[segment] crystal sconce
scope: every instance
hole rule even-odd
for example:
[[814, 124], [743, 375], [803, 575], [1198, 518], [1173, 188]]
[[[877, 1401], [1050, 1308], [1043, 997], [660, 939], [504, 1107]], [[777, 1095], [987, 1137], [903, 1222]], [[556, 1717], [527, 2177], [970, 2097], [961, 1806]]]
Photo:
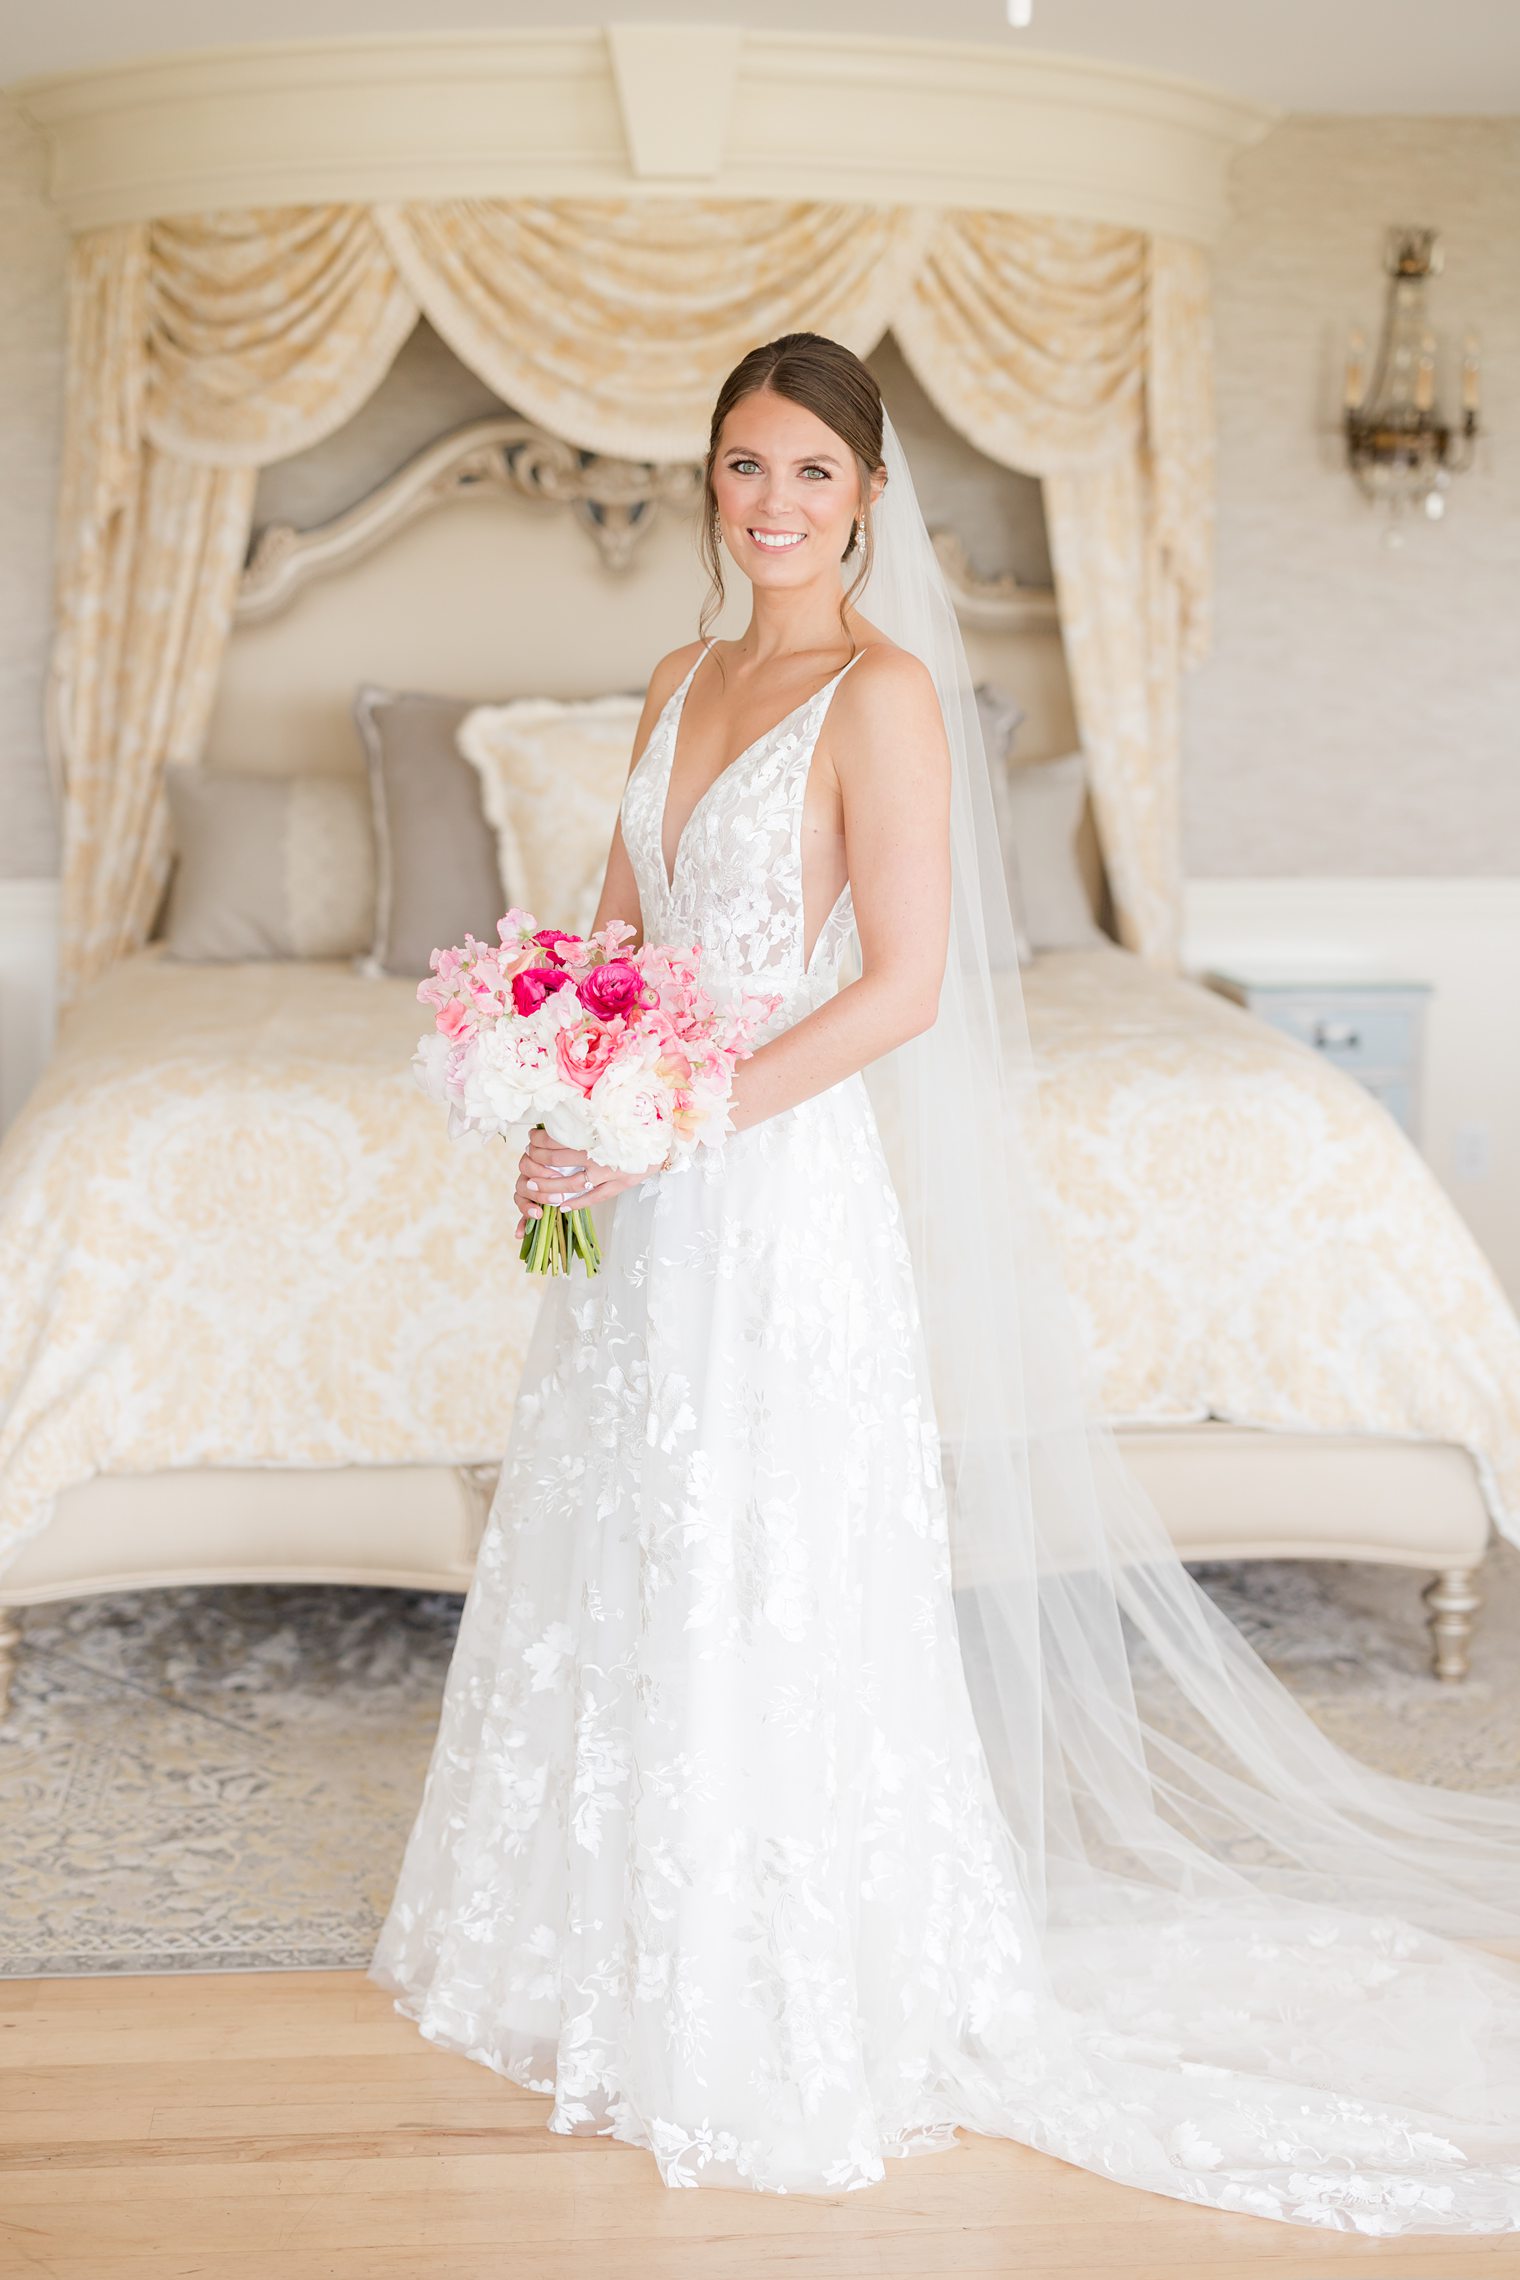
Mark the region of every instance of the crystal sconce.
[[1457, 425], [1443, 420], [1436, 399], [1437, 338], [1429, 317], [1427, 294], [1430, 279], [1440, 272], [1441, 260], [1436, 231], [1401, 227], [1389, 232], [1385, 261], [1389, 283], [1383, 326], [1369, 380], [1366, 337], [1360, 327], [1351, 328], [1345, 371], [1344, 420], [1348, 462], [1366, 496], [1386, 511], [1385, 544], [1400, 545], [1404, 518], [1417, 509], [1434, 521], [1443, 514], [1451, 476], [1471, 467], [1479, 429], [1480, 345], [1471, 330], [1464, 337], [1460, 368], [1461, 414]]

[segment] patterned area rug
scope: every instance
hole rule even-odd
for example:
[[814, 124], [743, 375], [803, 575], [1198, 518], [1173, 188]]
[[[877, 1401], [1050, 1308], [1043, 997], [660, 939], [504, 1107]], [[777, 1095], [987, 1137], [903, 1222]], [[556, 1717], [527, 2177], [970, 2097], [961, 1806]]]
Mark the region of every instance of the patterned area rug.
[[[368, 1963], [420, 1792], [461, 1603], [455, 1596], [365, 1589], [249, 1586], [118, 1595], [28, 1611], [12, 1712], [0, 1732], [0, 1977], [353, 1967]], [[1520, 1785], [1520, 1551], [1500, 1542], [1488, 1557], [1472, 1676], [1448, 1688], [1429, 1675], [1419, 1574], [1352, 1563], [1197, 1563], [1192, 1571], [1318, 1720], [1348, 1749], [1393, 1773], [1476, 1790]]]

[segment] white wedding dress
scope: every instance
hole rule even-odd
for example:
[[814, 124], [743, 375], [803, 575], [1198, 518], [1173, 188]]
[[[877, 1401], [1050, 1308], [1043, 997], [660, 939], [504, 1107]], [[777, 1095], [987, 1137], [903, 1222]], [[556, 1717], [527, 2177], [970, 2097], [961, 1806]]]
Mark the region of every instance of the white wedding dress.
[[[553, 2099], [550, 2130], [604, 2132], [650, 2150], [666, 2183], [830, 2194], [882, 2178], [885, 2157], [952, 2148], [957, 2127], [1016, 2139], [1117, 2180], [1220, 2209], [1370, 2233], [1507, 2230], [1520, 2226], [1520, 2102], [1454, 2130], [1472, 2080], [1520, 2082], [1515, 1975], [1402, 1922], [1263, 1897], [1256, 1923], [1202, 1895], [1129, 1924], [1037, 1928], [1011, 1826], [1000, 1812], [962, 1667], [936, 1425], [910, 1250], [862, 1075], [731, 1137], [723, 1151], [623, 1192], [606, 1215], [603, 1269], [547, 1284], [448, 1682], [426, 1786], [370, 1972], [430, 2039]], [[831, 993], [852, 921], [847, 887], [810, 947], [804, 935], [800, 819], [812, 748], [844, 670], [732, 762], [692, 811], [667, 878], [661, 825], [687, 674], [629, 777], [620, 813], [648, 940], [704, 944], [707, 972], [783, 993], [771, 1034]], [[1346, 2095], [1342, 2061], [1356, 2045], [1358, 2096]]]

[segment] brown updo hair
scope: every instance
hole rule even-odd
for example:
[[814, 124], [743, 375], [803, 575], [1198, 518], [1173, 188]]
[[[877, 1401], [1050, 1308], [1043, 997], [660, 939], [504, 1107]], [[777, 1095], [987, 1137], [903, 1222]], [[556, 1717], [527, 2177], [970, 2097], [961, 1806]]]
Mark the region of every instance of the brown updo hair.
[[[845, 612], [868, 577], [872, 556], [871, 478], [883, 462], [883, 405], [875, 376], [854, 352], [825, 335], [796, 331], [750, 350], [724, 379], [714, 405], [704, 470], [699, 553], [711, 579], [698, 624], [703, 639], [725, 598], [713, 473], [724, 421], [737, 404], [753, 392], [766, 388], [812, 412], [852, 451], [860, 477], [860, 510], [866, 526], [857, 572], [840, 600], [840, 624], [855, 649]], [[842, 561], [858, 549], [854, 525]]]

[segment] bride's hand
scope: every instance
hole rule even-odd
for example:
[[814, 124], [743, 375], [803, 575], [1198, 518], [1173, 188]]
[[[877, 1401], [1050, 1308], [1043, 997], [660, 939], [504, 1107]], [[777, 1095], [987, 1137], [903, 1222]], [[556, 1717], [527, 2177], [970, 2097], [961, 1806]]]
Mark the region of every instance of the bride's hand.
[[514, 1196], [522, 1215], [513, 1234], [520, 1240], [529, 1219], [539, 1217], [544, 1203], [558, 1204], [567, 1209], [589, 1208], [639, 1183], [661, 1168], [663, 1159], [650, 1164], [645, 1170], [630, 1173], [612, 1170], [595, 1162], [586, 1152], [553, 1140], [541, 1127], [534, 1127], [519, 1164]]

